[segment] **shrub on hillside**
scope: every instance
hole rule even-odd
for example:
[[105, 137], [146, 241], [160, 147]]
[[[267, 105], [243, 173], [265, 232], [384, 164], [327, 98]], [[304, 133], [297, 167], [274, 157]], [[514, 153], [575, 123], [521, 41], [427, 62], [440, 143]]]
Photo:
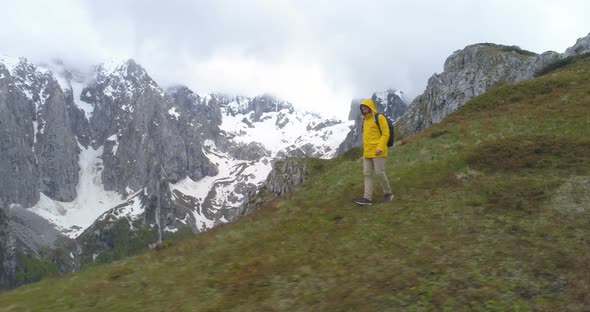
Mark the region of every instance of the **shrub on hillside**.
[[535, 73], [535, 77], [539, 77], [545, 75], [558, 69], [566, 66], [575, 62], [575, 61], [590, 57], [590, 53], [583, 53], [585, 54], [577, 55], [573, 55], [563, 59], [558, 60], [547, 65]]

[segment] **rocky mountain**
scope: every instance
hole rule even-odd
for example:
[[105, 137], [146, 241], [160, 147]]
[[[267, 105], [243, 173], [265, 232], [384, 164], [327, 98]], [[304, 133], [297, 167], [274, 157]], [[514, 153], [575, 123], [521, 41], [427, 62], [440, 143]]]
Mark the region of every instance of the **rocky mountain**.
[[440, 121], [446, 116], [471, 99], [483, 93], [491, 87], [501, 84], [508, 84], [533, 78], [537, 72], [546, 66], [557, 61], [573, 55], [578, 55], [590, 52], [590, 34], [586, 37], [580, 38], [575, 45], [562, 54], [551, 51], [539, 54], [523, 50], [516, 46], [508, 46], [486, 43], [471, 45], [455, 52], [445, 60], [443, 73], [435, 74], [429, 79], [425, 92], [413, 100], [408, 111], [396, 124], [399, 130], [406, 135], [416, 133]]
[[46, 260], [63, 271], [73, 270], [83, 263], [116, 259], [160, 241], [168, 235], [202, 232], [216, 225], [234, 220], [245, 213], [243, 206], [248, 194], [254, 193], [265, 180], [275, 162], [291, 156], [332, 157], [353, 123], [325, 119], [318, 115], [296, 111], [291, 104], [270, 95], [262, 95], [254, 98], [216, 94], [201, 96], [183, 86], [163, 90], [138, 63], [132, 60], [106, 62], [88, 71], [75, 71], [60, 62], [37, 66], [22, 58], [18, 59], [1, 56], [0, 64], [0, 199], [3, 204], [0, 227], [4, 245], [0, 246], [0, 260], [5, 269], [0, 281], [6, 286], [19, 267], [18, 255], [25, 254]]
[[579, 38], [573, 46], [567, 49], [566, 50], [562, 56], [564, 58], [570, 57], [570, 56], [586, 54], [590, 53], [590, 33], [585, 37]]
[[0, 180], [0, 197], [9, 203], [18, 203], [29, 207], [38, 202], [40, 191], [60, 201], [72, 201], [76, 196], [75, 187], [78, 181], [78, 148], [70, 119], [70, 112], [76, 109], [66, 103], [66, 96], [53, 76], [49, 71], [41, 69], [22, 59], [0, 62], [0, 143], [0, 172], [3, 176]]
[[[372, 96], [373, 101], [375, 102], [377, 111], [383, 114], [389, 118], [394, 122], [398, 120], [408, 109], [408, 103], [405, 96], [402, 91], [392, 89], [382, 92], [375, 92]], [[337, 154], [341, 154], [353, 147], [362, 146], [362, 120], [359, 106], [361, 99], [351, 101], [351, 107], [348, 119], [350, 121], [354, 121], [354, 125], [351, 131], [347, 135], [345, 139], [339, 146]]]
[[74, 255], [78, 247], [74, 241], [64, 236], [47, 220], [32, 212], [19, 206], [8, 207], [0, 204], [0, 289], [9, 288], [36, 281], [51, 272], [71, 272], [79, 269], [79, 261]]

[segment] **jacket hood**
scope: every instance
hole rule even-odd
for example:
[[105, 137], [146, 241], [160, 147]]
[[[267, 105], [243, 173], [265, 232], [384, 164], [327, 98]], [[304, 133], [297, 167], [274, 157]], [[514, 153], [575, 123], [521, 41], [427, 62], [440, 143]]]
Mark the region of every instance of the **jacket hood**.
[[372, 98], [367, 98], [363, 100], [362, 100], [359, 106], [359, 110], [360, 108], [360, 106], [364, 105], [370, 108], [373, 114], [377, 112], [374, 101], [373, 102]]

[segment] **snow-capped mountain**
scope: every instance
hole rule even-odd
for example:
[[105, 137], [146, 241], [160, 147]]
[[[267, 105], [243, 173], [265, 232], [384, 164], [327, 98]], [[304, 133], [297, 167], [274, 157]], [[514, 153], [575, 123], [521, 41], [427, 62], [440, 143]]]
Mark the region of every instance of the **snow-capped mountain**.
[[234, 220], [242, 214], [241, 207], [247, 196], [257, 189], [266, 178], [276, 160], [291, 156], [333, 157], [352, 126], [352, 121], [327, 120], [316, 114], [296, 111], [290, 103], [267, 95], [252, 98], [217, 94], [201, 96], [185, 87], [175, 87], [164, 91], [141, 66], [132, 60], [104, 63], [91, 70], [73, 70], [60, 62], [43, 65], [32, 64], [23, 58], [19, 59], [2, 56], [0, 60], [0, 181], [0, 204], [11, 209], [26, 209], [42, 217], [63, 235], [81, 242], [81, 254], [91, 254], [94, 260], [103, 252], [113, 248], [112, 239], [120, 234], [119, 224], [147, 235], [151, 243], [160, 241], [165, 235], [187, 228], [194, 233], [204, 231], [216, 225]]

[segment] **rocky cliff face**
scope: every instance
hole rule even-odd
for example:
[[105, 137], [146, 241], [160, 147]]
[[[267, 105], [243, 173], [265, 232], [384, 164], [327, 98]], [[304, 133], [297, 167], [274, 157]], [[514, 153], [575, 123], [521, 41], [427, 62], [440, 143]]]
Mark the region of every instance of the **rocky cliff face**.
[[[80, 112], [76, 108], [68, 104], [66, 95], [55, 78], [49, 71], [31, 64], [25, 59], [10, 59], [0, 56], [0, 200], [3, 204], [0, 229], [3, 243], [1, 249], [0, 264], [3, 268], [0, 280], [0, 288], [13, 286], [38, 279], [37, 270], [44, 265], [53, 266], [58, 270], [71, 271], [74, 266], [71, 259], [62, 258], [58, 261], [54, 252], [68, 244], [57, 244], [56, 241], [66, 242], [68, 239], [62, 236], [48, 221], [29, 211], [22, 208], [34, 206], [41, 198], [41, 193], [58, 201], [70, 201], [77, 197], [76, 188], [79, 176], [79, 148], [70, 118]], [[39, 265], [34, 268], [27, 267], [28, 261], [22, 261], [22, 255], [45, 259], [35, 260]]]
[[11, 286], [13, 280], [14, 268], [15, 264], [14, 260], [14, 243], [11, 236], [9, 229], [7, 209], [4, 204], [0, 200], [0, 289], [5, 289]]
[[435, 74], [429, 79], [425, 92], [413, 100], [407, 113], [398, 121], [397, 126], [403, 134], [413, 134], [434, 124], [439, 122], [446, 116], [471, 99], [483, 93], [491, 87], [500, 84], [508, 84], [533, 78], [536, 72], [548, 64], [559, 59], [560, 55], [554, 52], [547, 52], [539, 55], [513, 47], [491, 44], [475, 44], [455, 52], [447, 59], [444, 65], [444, 71], [440, 74]]
[[567, 49], [563, 55], [563, 57], [568, 57], [574, 55], [580, 55], [590, 53], [590, 33], [585, 37], [579, 38], [577, 41], [575, 45]]
[[38, 200], [39, 170], [36, 155], [33, 149], [36, 131], [33, 124], [33, 117], [36, 116], [34, 105], [24, 92], [19, 90], [8, 68], [0, 63], [0, 151], [0, 176], [4, 177], [0, 181], [0, 199], [10, 203], [14, 202], [26, 205], [34, 205]]
[[142, 68], [131, 59], [110, 73], [99, 67], [96, 81], [82, 91], [82, 99], [95, 108], [89, 123], [92, 129], [93, 146], [104, 146], [103, 158], [104, 168], [102, 179], [106, 190], [129, 194], [141, 189], [148, 183], [150, 175], [161, 167], [166, 178], [175, 182], [185, 176], [188, 170], [185, 143], [175, 127], [171, 124], [166, 111], [167, 102], [164, 93]]
[[78, 147], [70, 119], [70, 114], [75, 114], [74, 109], [67, 106], [66, 97], [56, 80], [50, 72], [32, 65], [25, 59], [0, 62], [0, 142], [3, 151], [0, 157], [0, 172], [6, 173], [5, 177], [13, 176], [13, 179], [4, 178], [0, 180], [3, 185], [0, 191], [1, 198], [9, 202], [29, 206], [39, 201], [39, 190], [58, 201], [71, 201], [77, 196], [75, 187], [78, 182]]
[[240, 208], [239, 215], [245, 215], [251, 212], [260, 206], [268, 198], [290, 193], [298, 186], [304, 183], [309, 170], [307, 164], [299, 158], [288, 158], [283, 161], [279, 161], [274, 164], [273, 168], [264, 182], [259, 189], [250, 191], [246, 198], [248, 198]]
[[47, 95], [46, 103], [39, 108], [38, 112], [37, 139], [35, 146], [35, 152], [38, 156], [38, 160], [40, 177], [40, 191], [52, 198], [59, 201], [71, 201], [77, 196], [76, 191], [76, 186], [78, 182], [78, 157], [79, 151], [78, 146], [69, 117], [64, 94], [58, 84], [55, 80], [50, 80], [43, 95]]
[[[377, 92], [372, 95], [372, 98], [376, 105], [376, 110], [389, 118], [394, 122], [400, 118], [408, 109], [408, 104], [402, 91], [388, 90], [384, 92]], [[362, 120], [359, 106], [360, 104], [360, 100], [353, 100], [351, 103], [351, 109], [349, 115], [349, 120], [354, 120], [354, 126], [340, 146], [339, 146], [337, 154], [341, 154], [354, 147], [361, 146], [362, 144]]]
[[445, 62], [443, 72], [432, 76], [428, 81], [425, 92], [413, 100], [408, 111], [396, 124], [400, 131], [404, 134], [414, 134], [438, 122], [471, 99], [482, 94], [491, 87], [501, 84], [509, 84], [533, 78], [537, 72], [546, 66], [559, 60], [570, 56], [590, 53], [590, 33], [588, 36], [578, 39], [575, 45], [569, 48], [562, 54], [550, 51], [540, 54], [525, 51], [517, 47], [492, 44], [475, 44], [453, 53]]
[[74, 241], [64, 236], [51, 224], [45, 219], [19, 205], [8, 206], [1, 204], [0, 212], [0, 289], [10, 288], [39, 280], [42, 276], [50, 271], [57, 272], [71, 272], [79, 269], [79, 262], [74, 254], [79, 254], [78, 246]]

